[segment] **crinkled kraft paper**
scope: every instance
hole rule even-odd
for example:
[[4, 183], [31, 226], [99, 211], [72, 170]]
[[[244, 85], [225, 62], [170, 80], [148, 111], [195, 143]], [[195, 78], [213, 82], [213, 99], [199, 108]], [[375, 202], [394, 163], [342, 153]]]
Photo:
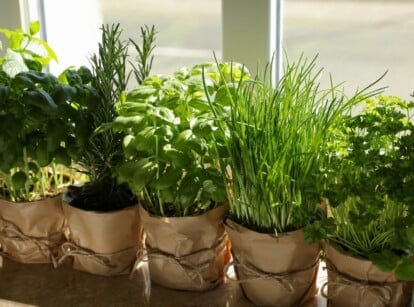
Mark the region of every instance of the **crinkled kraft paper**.
[[65, 241], [64, 233], [65, 225], [65, 220], [62, 209], [61, 196], [51, 198], [47, 198], [43, 200], [28, 202], [12, 202], [0, 199], [0, 253], [13, 260], [25, 263], [50, 263], [57, 254], [58, 247]]
[[165, 287], [184, 290], [201, 291], [211, 289], [223, 282], [227, 265], [230, 259], [230, 247], [227, 235], [224, 228], [223, 218], [228, 206], [223, 205], [198, 216], [168, 218], [151, 215], [140, 206], [140, 215], [146, 238], [145, 242], [146, 246], [145, 251], [147, 257], [151, 279], [154, 282]]
[[364, 259], [355, 257], [348, 254], [331, 244], [327, 244], [327, 262], [328, 276], [327, 291], [323, 291], [328, 300], [328, 306], [335, 307], [346, 307], [350, 306], [361, 307], [399, 307], [410, 306], [412, 295], [412, 282], [400, 281], [394, 273], [390, 272], [383, 272], [373, 265], [371, 261]]
[[142, 246], [142, 229], [140, 225], [138, 205], [132, 206], [124, 209], [111, 212], [100, 212], [81, 210], [70, 205], [64, 201], [63, 204], [63, 209], [68, 225], [67, 238], [68, 242], [62, 245], [61, 251], [63, 254], [59, 261], [60, 262], [69, 257], [73, 259], [73, 268], [79, 270], [94, 274], [107, 276], [129, 274], [134, 264], [137, 252]]
[[235, 271], [245, 296], [256, 305], [265, 306], [297, 306], [314, 299], [317, 292], [316, 282], [319, 260], [320, 248], [318, 244], [308, 244], [304, 238], [303, 231], [299, 230], [285, 233], [280, 233], [278, 237], [274, 235], [255, 232], [240, 225], [231, 220], [227, 219], [225, 225], [231, 240]]

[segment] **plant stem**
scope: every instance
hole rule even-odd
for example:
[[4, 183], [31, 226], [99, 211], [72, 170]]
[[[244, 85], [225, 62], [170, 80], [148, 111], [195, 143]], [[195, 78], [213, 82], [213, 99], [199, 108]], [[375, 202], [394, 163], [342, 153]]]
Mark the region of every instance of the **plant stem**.
[[30, 186], [29, 181], [30, 176], [27, 153], [27, 149], [26, 146], [23, 146], [23, 153], [24, 169], [24, 173], [25, 173], [27, 177], [25, 183], [25, 199], [29, 199], [30, 190]]

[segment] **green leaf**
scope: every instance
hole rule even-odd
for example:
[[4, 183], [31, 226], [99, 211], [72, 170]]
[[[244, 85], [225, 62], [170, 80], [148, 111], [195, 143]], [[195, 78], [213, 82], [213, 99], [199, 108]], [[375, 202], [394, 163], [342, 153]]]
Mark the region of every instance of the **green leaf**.
[[179, 199], [181, 207], [185, 209], [189, 208], [192, 204], [193, 205], [198, 193], [202, 186], [202, 185], [198, 177], [195, 177], [190, 175], [186, 175], [183, 180], [183, 181], [180, 185], [178, 192]]
[[174, 187], [176, 187], [183, 174], [182, 170], [178, 169], [175, 169], [170, 167], [164, 173], [160, 175], [159, 179], [154, 183], [154, 187], [158, 189], [166, 189]]
[[20, 190], [25, 188], [25, 186], [27, 179], [28, 179], [26, 174], [22, 171], [19, 171], [12, 175], [12, 184], [15, 190]]
[[186, 145], [187, 148], [183, 147], [183, 150], [187, 150], [185, 149], [191, 150], [198, 154], [198, 155], [203, 156], [207, 153], [209, 148], [208, 145], [204, 139], [194, 138], [190, 140], [189, 140]]
[[47, 148], [47, 143], [40, 143], [37, 147], [35, 151], [35, 159], [41, 168], [49, 165], [51, 162], [53, 158], [50, 154]]
[[407, 257], [403, 257], [405, 258], [402, 258], [398, 266], [395, 271], [395, 272], [399, 279], [407, 281], [413, 281], [414, 279], [414, 264], [413, 260]]
[[213, 182], [212, 180], [208, 179], [209, 180], [204, 180], [202, 186], [203, 186], [203, 190], [208, 193], [213, 194], [216, 190], [217, 192], [217, 187]]
[[373, 253], [369, 255], [368, 256], [369, 260], [382, 271], [387, 272], [394, 271], [397, 266], [399, 261], [399, 257], [393, 252], [389, 250], [384, 250], [379, 253]]
[[157, 92], [157, 89], [153, 87], [155, 86], [143, 85], [141, 85], [129, 92], [126, 98], [126, 101], [142, 101], [146, 99]]
[[15, 77], [18, 73], [27, 71], [29, 70], [25, 63], [23, 58], [21, 54], [10, 49], [7, 49], [2, 66], [2, 68], [11, 78]]
[[191, 159], [189, 159], [188, 155], [182, 151], [178, 150], [174, 148], [169, 144], [168, 144], [163, 147], [163, 154], [171, 164], [175, 167], [179, 168], [184, 169], [189, 166], [189, 161], [191, 161]]
[[66, 140], [67, 131], [65, 131], [65, 124], [64, 122], [56, 121], [50, 121], [47, 126], [47, 151], [52, 152], [56, 150], [60, 147], [61, 143]]
[[159, 191], [160, 196], [166, 204], [167, 203], [174, 203], [176, 199], [177, 190], [176, 186], [172, 186], [168, 188], [163, 188], [163, 189]]
[[137, 161], [128, 161], [123, 163], [118, 167], [116, 171], [117, 177], [120, 182], [127, 182], [135, 192], [140, 193], [144, 189], [148, 182], [150, 182], [155, 175], [158, 169], [158, 165], [152, 161], [152, 158], [144, 158]]
[[33, 21], [35, 22], [31, 22], [29, 27], [30, 29], [30, 33], [31, 35], [35, 35], [35, 34], [39, 33], [40, 29], [40, 22], [38, 21]]
[[139, 115], [134, 115], [136, 116], [120, 116], [116, 117], [112, 124], [108, 124], [107, 126], [112, 128], [115, 131], [123, 131], [129, 128], [138, 131], [142, 128], [145, 123], [145, 119], [143, 116]]
[[130, 117], [136, 115], [141, 115], [141, 116], [147, 113], [149, 109], [153, 109], [153, 106], [147, 103], [135, 102], [131, 102], [127, 101], [118, 105], [118, 111], [119, 115], [123, 116], [127, 116]]
[[39, 168], [37, 164], [33, 162], [29, 162], [28, 165], [29, 171], [33, 173], [33, 174], [37, 174], [39, 172]]
[[10, 33], [9, 37], [8, 35], [9, 41], [9, 48], [16, 51], [20, 49], [21, 46], [24, 39], [26, 39], [26, 36], [23, 31], [24, 30], [18, 29], [15, 31], [9, 31]]
[[182, 131], [175, 140], [175, 146], [180, 149], [185, 149], [188, 141], [193, 138], [193, 132], [189, 129]]
[[38, 54], [39, 58], [38, 60], [43, 63], [43, 67], [47, 66], [47, 65], [52, 59], [57, 62], [58, 62], [58, 60], [57, 56], [54, 51], [49, 45], [48, 43], [41, 39], [34, 37], [32, 37], [31, 45], [28, 46], [36, 51], [40, 48], [38, 47], [43, 48], [46, 53], [44, 55], [40, 49], [40, 54]]
[[66, 149], [62, 147], [59, 147], [54, 153], [55, 160], [57, 164], [65, 165], [66, 166], [70, 166], [72, 161], [71, 162], [71, 158], [68, 153]]
[[36, 88], [36, 89], [25, 91], [22, 99], [24, 104], [35, 106], [46, 114], [50, 115], [56, 112], [58, 108], [51, 96], [45, 90], [40, 88]]
[[196, 120], [191, 123], [191, 128], [194, 134], [200, 137], [205, 137], [210, 135], [216, 128], [214, 125], [214, 121], [209, 119], [201, 118], [197, 118]]

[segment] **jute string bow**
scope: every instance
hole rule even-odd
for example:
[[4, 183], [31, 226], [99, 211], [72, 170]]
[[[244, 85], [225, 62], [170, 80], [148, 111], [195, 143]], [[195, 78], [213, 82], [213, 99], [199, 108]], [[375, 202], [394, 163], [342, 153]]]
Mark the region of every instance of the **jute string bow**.
[[319, 263], [319, 260], [313, 264], [305, 269], [292, 271], [279, 273], [273, 273], [265, 272], [250, 264], [243, 260], [239, 260], [235, 257], [233, 257], [233, 262], [231, 263], [237, 271], [240, 270], [247, 277], [241, 278], [235, 278], [231, 276], [227, 275], [226, 277], [231, 280], [235, 282], [242, 283], [252, 281], [259, 279], [269, 279], [275, 281], [282, 286], [285, 291], [292, 294], [295, 290], [294, 282], [297, 285], [310, 285], [313, 281], [308, 281], [295, 275], [306, 272], [311, 270], [315, 270]]
[[[203, 272], [210, 267], [212, 263], [219, 252], [226, 248], [226, 243], [227, 235], [225, 234], [217, 240], [217, 242], [210, 248], [204, 248], [188, 254], [180, 256], [176, 256], [172, 254], [166, 253], [156, 248], [154, 248], [146, 244], [146, 248], [139, 250], [137, 254], [137, 258], [130, 275], [131, 278], [137, 269], [142, 268], [142, 272], [144, 276], [145, 290], [145, 296], [147, 300], [149, 300], [151, 289], [151, 281], [149, 269], [140, 265], [143, 263], [148, 262], [152, 259], [156, 260], [161, 259], [171, 263], [175, 265], [191, 283], [195, 284], [197, 288], [201, 289], [205, 287], [206, 282], [203, 277]], [[205, 260], [194, 264], [189, 258], [196, 258], [196, 255]], [[208, 288], [213, 288], [223, 280], [219, 279], [212, 283], [209, 283]]]
[[321, 295], [327, 299], [331, 299], [341, 294], [345, 289], [350, 288], [355, 289], [361, 299], [368, 294], [373, 297], [377, 300], [379, 304], [385, 307], [390, 305], [392, 299], [393, 291], [391, 285], [396, 283], [383, 282], [385, 283], [370, 282], [358, 280], [345, 275], [337, 270], [335, 266], [331, 262], [327, 261], [326, 263], [328, 272], [334, 276], [336, 281], [329, 281], [324, 283], [321, 289]]
[[83, 257], [99, 265], [104, 269], [113, 269], [117, 267], [117, 264], [113, 263], [113, 259], [120, 255], [121, 255], [131, 250], [136, 248], [135, 246], [129, 247], [114, 253], [107, 253], [103, 254], [101, 253], [97, 253], [91, 250], [83, 248], [79, 246], [72, 242], [64, 242], [60, 248], [62, 252], [62, 256], [60, 258], [53, 262], [55, 268], [62, 264], [66, 258], [76, 256]]
[[[56, 260], [55, 256], [53, 253], [53, 248], [57, 247], [63, 234], [63, 232], [54, 233], [46, 237], [37, 237], [31, 236], [24, 234], [20, 228], [14, 223], [10, 221], [0, 217], [0, 237], [22, 242], [24, 244], [25, 242], [34, 244], [38, 249], [39, 252], [43, 255], [45, 259], [49, 259], [50, 261], [55, 262]], [[0, 245], [0, 253], [6, 256], [3, 250]], [[13, 257], [18, 257], [18, 255], [9, 255]]]

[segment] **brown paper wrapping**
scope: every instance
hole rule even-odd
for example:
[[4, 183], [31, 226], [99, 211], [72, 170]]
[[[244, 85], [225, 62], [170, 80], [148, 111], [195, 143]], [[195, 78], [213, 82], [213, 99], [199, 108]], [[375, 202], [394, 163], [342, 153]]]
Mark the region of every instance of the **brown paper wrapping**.
[[66, 258], [71, 257], [73, 262], [73, 268], [79, 270], [94, 274], [107, 276], [129, 274], [135, 261], [137, 252], [142, 246], [142, 228], [140, 227], [138, 205], [111, 212], [102, 212], [88, 211], [73, 207], [64, 201], [63, 204], [63, 210], [68, 223], [67, 242], [60, 247], [63, 254], [59, 260], [58, 265], [63, 262]]
[[223, 224], [223, 218], [228, 206], [221, 206], [199, 216], [179, 217], [168, 218], [151, 215], [140, 206], [140, 214], [142, 223], [146, 236], [144, 256], [148, 261], [150, 276], [152, 281], [165, 287], [182, 290], [201, 291], [211, 289], [223, 282], [227, 265], [230, 259], [230, 245]]
[[314, 298], [317, 292], [316, 282], [319, 260], [320, 248], [318, 244], [310, 245], [305, 241], [302, 230], [283, 233], [276, 237], [270, 234], [256, 233], [228, 219], [224, 225], [232, 243], [232, 253], [236, 275], [247, 298], [256, 305], [267, 306], [298, 306]]
[[0, 250], [1, 254], [13, 260], [25, 263], [48, 263], [52, 262], [57, 253], [59, 247], [65, 240], [64, 234], [65, 220], [62, 209], [61, 196], [51, 198], [47, 198], [43, 200], [28, 202], [11, 202], [0, 198]]
[[413, 286], [412, 282], [400, 281], [394, 273], [390, 272], [383, 272], [373, 265], [371, 261], [349, 255], [331, 244], [327, 244], [327, 259], [328, 281], [322, 288], [322, 293], [328, 300], [328, 306], [335, 307], [346, 307], [350, 306], [361, 307], [399, 307], [410, 306]]

